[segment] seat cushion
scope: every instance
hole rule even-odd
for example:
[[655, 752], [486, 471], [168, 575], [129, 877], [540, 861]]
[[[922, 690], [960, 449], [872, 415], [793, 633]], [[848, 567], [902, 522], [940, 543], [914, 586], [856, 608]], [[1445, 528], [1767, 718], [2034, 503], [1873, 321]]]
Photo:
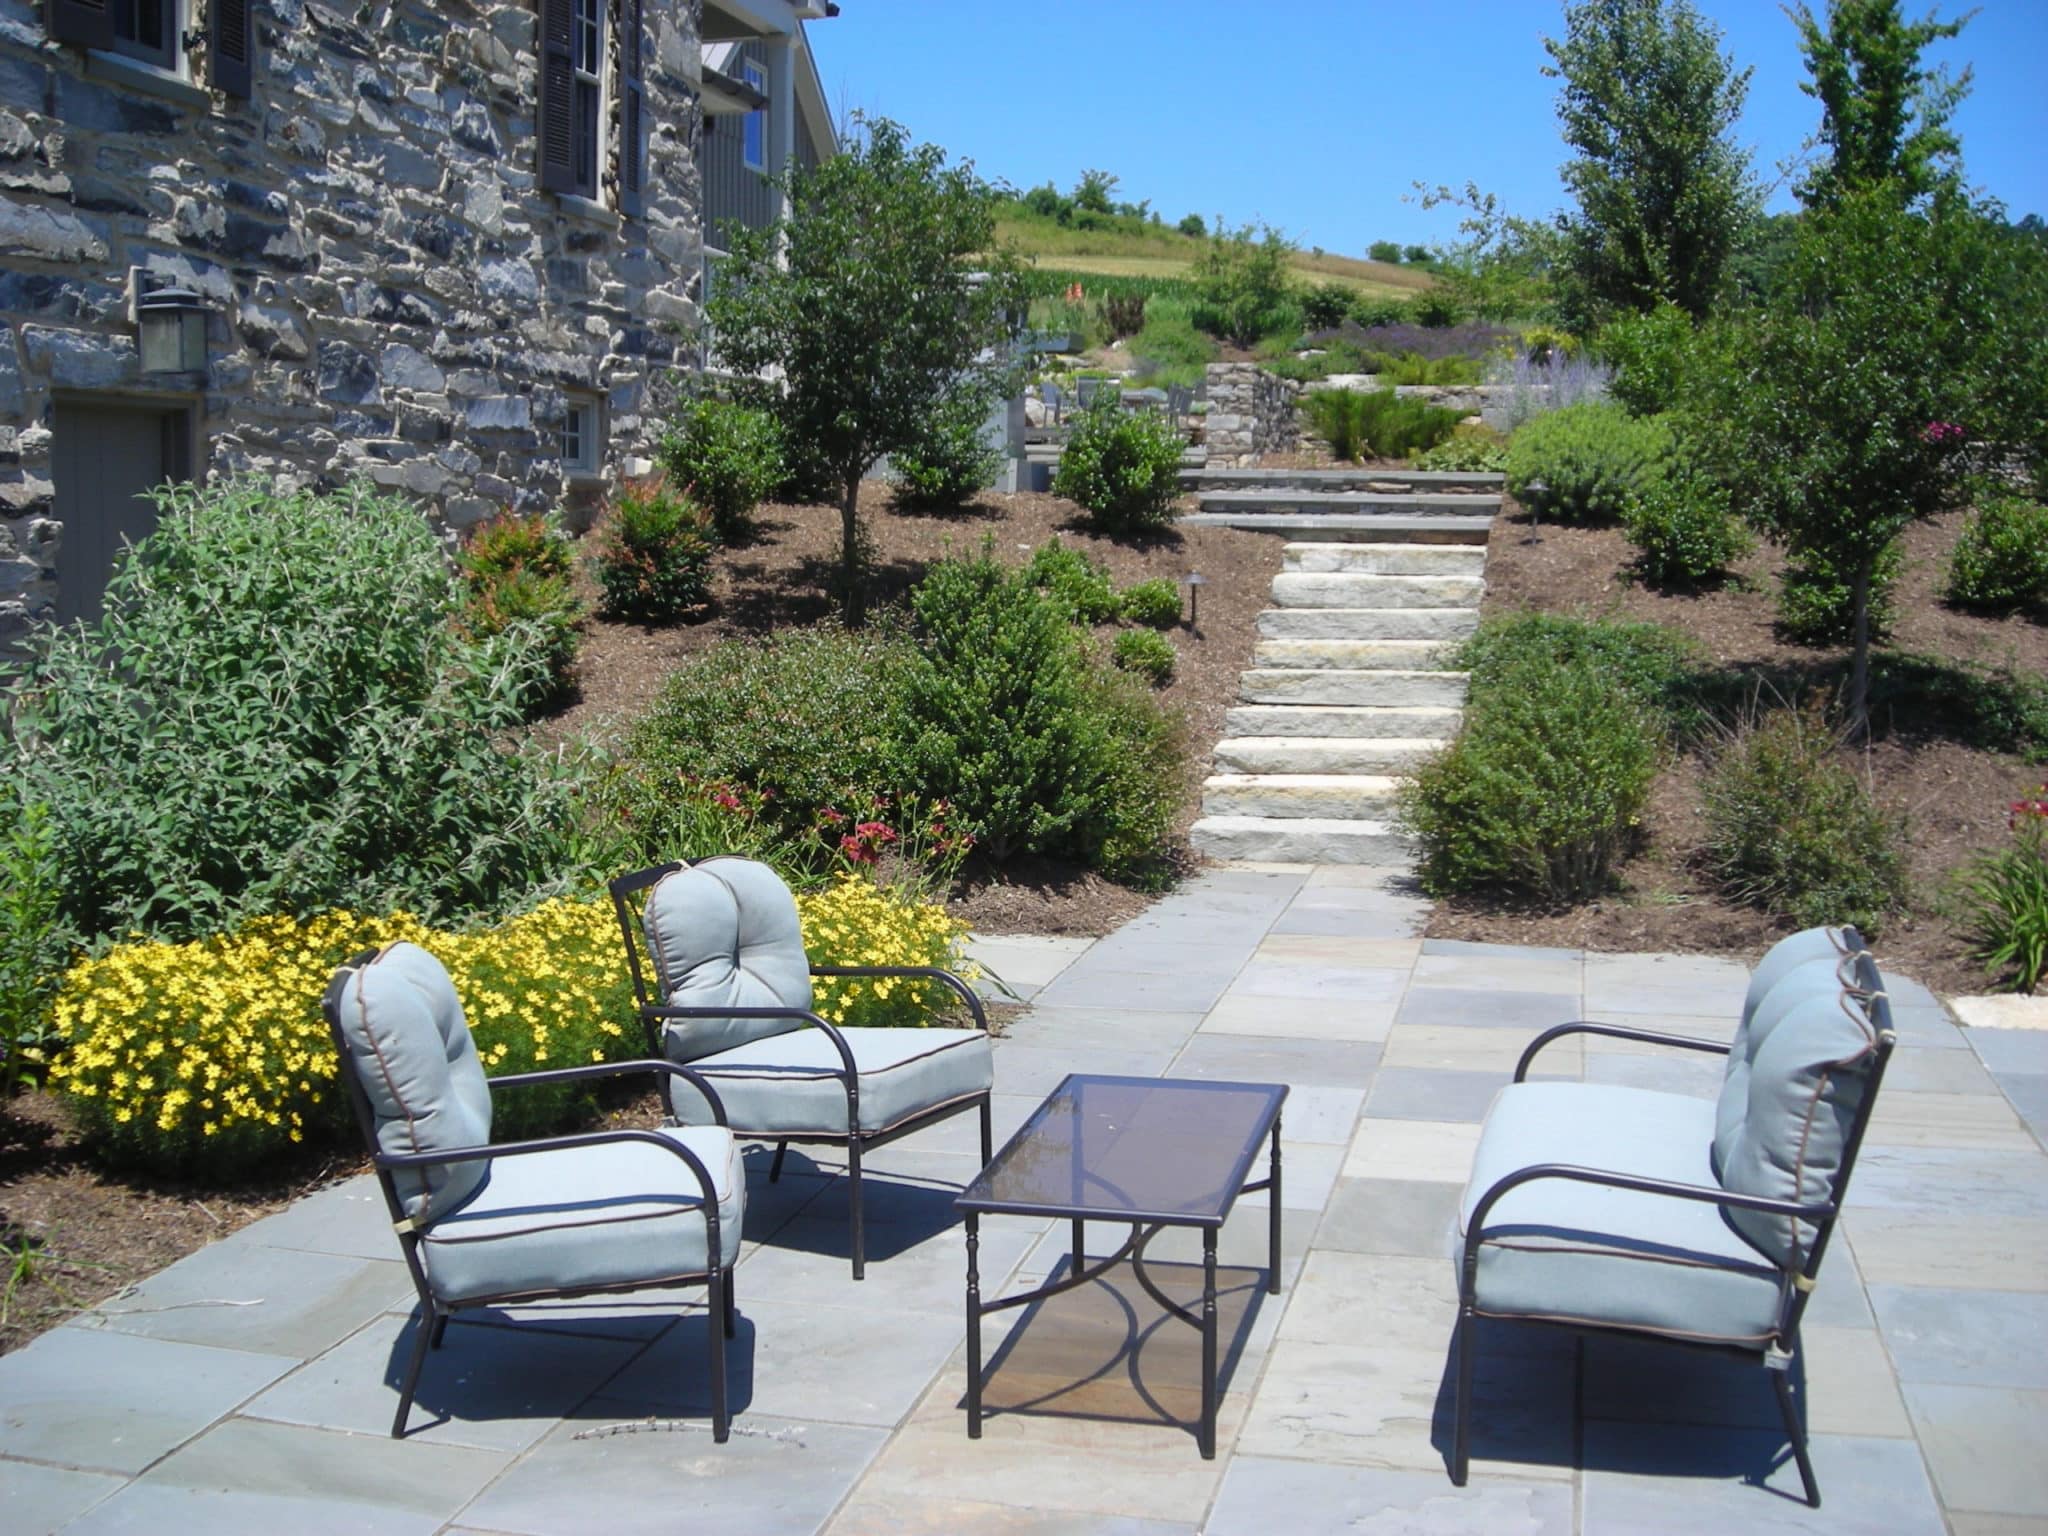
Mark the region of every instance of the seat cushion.
[[[759, 1136], [847, 1135], [848, 1121], [842, 1059], [823, 1030], [811, 1029], [746, 1044], [697, 1060], [692, 1066], [712, 1079], [734, 1133]], [[858, 1077], [860, 1128], [863, 1133], [880, 1132], [926, 1110], [990, 1090], [993, 1080], [993, 1058], [988, 1036], [978, 1029], [856, 1027], [841, 1030], [852, 1052]], [[685, 1080], [676, 1079], [671, 1086], [677, 1118], [687, 1121], [711, 1118], [701, 1096]]]
[[[688, 1163], [657, 1146], [636, 1140], [491, 1159], [487, 1177], [467, 1202], [426, 1229], [420, 1251], [436, 1295], [448, 1301], [531, 1296], [660, 1283], [705, 1274], [708, 1253], [701, 1187]], [[718, 1126], [660, 1130], [696, 1155], [711, 1177], [717, 1200], [721, 1257], [727, 1267], [737, 1262], [745, 1204], [744, 1170], [732, 1135]]]
[[[419, 946], [402, 942], [391, 945], [343, 979], [334, 1003], [348, 1069], [362, 1086], [370, 1105], [378, 1151], [390, 1155], [406, 1155], [482, 1145], [490, 1140], [492, 1117], [491, 1094], [452, 980], [440, 962]], [[418, 1170], [394, 1169], [391, 1179], [403, 1210], [413, 1219], [429, 1219], [467, 1200], [485, 1176], [486, 1163], [478, 1160]]]
[[[648, 894], [642, 921], [664, 1000], [674, 1007], [782, 1007], [810, 1010], [814, 998], [795, 900], [786, 884], [764, 863], [736, 857], [719, 857], [679, 869], [660, 879]], [[665, 1022], [664, 1051], [672, 1062], [689, 1063], [745, 1043], [802, 1028], [799, 1020], [709, 1017]]]
[[[1557, 1179], [1540, 1179], [1514, 1188], [1488, 1211], [1478, 1265], [1476, 1305], [1486, 1315], [1635, 1328], [1684, 1339], [1761, 1345], [1777, 1331], [1780, 1274], [1729, 1226], [1717, 1205]], [[1532, 1082], [1506, 1087], [1490, 1110], [1460, 1212], [1460, 1232], [1467, 1231], [1481, 1197], [1500, 1179], [1529, 1165], [1558, 1163], [1715, 1188], [1712, 1166], [1713, 1104], [1696, 1098], [1607, 1084]]]

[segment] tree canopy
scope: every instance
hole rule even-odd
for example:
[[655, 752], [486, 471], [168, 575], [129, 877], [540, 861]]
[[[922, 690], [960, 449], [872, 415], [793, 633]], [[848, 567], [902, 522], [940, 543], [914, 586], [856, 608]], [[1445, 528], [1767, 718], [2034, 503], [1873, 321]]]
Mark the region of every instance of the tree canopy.
[[1882, 188], [1911, 203], [1960, 177], [1960, 141], [1946, 125], [1971, 85], [1969, 68], [1952, 80], [1944, 70], [1928, 68], [1921, 57], [1932, 42], [1957, 38], [1970, 16], [1939, 23], [1933, 14], [1910, 24], [1901, 17], [1899, 0], [1828, 0], [1824, 25], [1803, 2], [1791, 11], [1811, 78], [1800, 87], [1822, 103], [1823, 118], [1816, 139], [1828, 152], [1799, 188], [1807, 206], [1826, 206], [1849, 191]]

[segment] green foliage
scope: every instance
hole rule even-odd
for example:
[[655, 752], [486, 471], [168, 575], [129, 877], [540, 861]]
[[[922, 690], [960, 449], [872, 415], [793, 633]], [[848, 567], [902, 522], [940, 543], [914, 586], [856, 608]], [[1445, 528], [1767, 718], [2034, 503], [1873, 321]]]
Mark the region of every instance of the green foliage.
[[1168, 384], [1198, 385], [1203, 381], [1206, 365], [1217, 357], [1219, 349], [1213, 339], [1195, 330], [1188, 302], [1167, 296], [1149, 301], [1144, 326], [1129, 343], [1128, 352], [1138, 364], [1142, 382], [1164, 386]]
[[1155, 412], [1125, 412], [1113, 390], [1099, 395], [1093, 405], [1075, 421], [1052, 482], [1053, 493], [1073, 500], [1089, 512], [1097, 527], [1113, 535], [1144, 533], [1171, 525], [1179, 492], [1179, 465], [1186, 444], [1180, 434]]
[[1492, 889], [1552, 902], [1569, 902], [1597, 894], [1612, 883], [1614, 867], [1634, 844], [1661, 752], [1656, 724], [1628, 690], [1589, 659], [1561, 659], [1541, 646], [1522, 649], [1496, 634], [1497, 653], [1483, 678], [1475, 674], [1463, 728], [1447, 750], [1421, 767], [1402, 793], [1400, 818], [1419, 846], [1419, 879], [1431, 895]]
[[1664, 472], [1647, 475], [1624, 509], [1624, 523], [1630, 540], [1637, 550], [1636, 573], [1653, 586], [1686, 590], [1716, 585], [1727, 577], [1729, 566], [1749, 550], [1752, 540], [1731, 509], [1726, 489], [1702, 469], [1695, 456], [1680, 452]]
[[1327, 282], [1309, 288], [1302, 293], [1300, 301], [1303, 327], [1310, 332], [1334, 329], [1350, 316], [1353, 299], [1353, 290], [1341, 283]]
[[1759, 207], [1746, 153], [1730, 137], [1745, 101], [1751, 70], [1736, 70], [1720, 50], [1721, 32], [1683, 0], [1572, 0], [1565, 9], [1565, 38], [1544, 40], [1552, 62], [1545, 72], [1563, 81], [1557, 107], [1564, 139], [1576, 155], [1562, 168], [1565, 185], [1578, 207], [1563, 220], [1568, 310], [1576, 328], [1611, 310], [1646, 312], [1667, 300], [1697, 319], [1706, 316], [1720, 295], [1731, 256]]
[[1376, 371], [1378, 383], [1383, 386], [1455, 386], [1480, 384], [1483, 378], [1483, 368], [1479, 360], [1461, 355], [1453, 355], [1431, 359], [1409, 352], [1386, 359]]
[[838, 485], [842, 520], [840, 584], [844, 616], [856, 624], [866, 612], [858, 505], [859, 479], [880, 457], [912, 445], [939, 398], [970, 380], [990, 381], [1003, 370], [1009, 314], [1021, 308], [1023, 293], [1009, 258], [994, 252], [994, 197], [968, 164], [949, 166], [940, 148], [912, 144], [898, 124], [869, 119], [843, 150], [810, 170], [796, 164], [786, 179], [788, 217], [763, 230], [727, 225], [722, 280], [707, 305], [722, 361], [738, 376], [780, 376], [764, 394], [782, 426], [784, 442], [801, 447]]
[[1236, 346], [1249, 347], [1267, 335], [1299, 330], [1300, 310], [1290, 294], [1287, 259], [1290, 247], [1277, 230], [1268, 227], [1257, 241], [1250, 228], [1214, 235], [1207, 251], [1196, 263], [1191, 278], [1195, 296], [1194, 321], [1199, 328]]
[[1083, 551], [1064, 544], [1054, 537], [1038, 548], [1024, 570], [1024, 579], [1031, 587], [1048, 594], [1061, 604], [1074, 622], [1092, 625], [1117, 617], [1121, 604], [1106, 569]]
[[1622, 689], [1675, 739], [1687, 740], [1706, 728], [1715, 680], [1698, 648], [1683, 633], [1653, 624], [1600, 620], [1531, 610], [1487, 619], [1461, 649], [1458, 665], [1470, 673], [1474, 695], [1488, 698], [1505, 686], [1513, 669], [1533, 657], [1557, 666], [1590, 668]]
[[12, 785], [0, 790], [0, 893], [0, 1108], [21, 1082], [30, 1079], [48, 1057], [50, 1007], [71, 946], [62, 918], [63, 897], [55, 831], [48, 807], [40, 802], [23, 802]]
[[1942, 658], [1889, 651], [1873, 657], [1870, 687], [1870, 712], [1873, 725], [1901, 735], [1941, 735], [1984, 750], [2013, 753], [2048, 763], [2048, 678]]
[[1369, 453], [1375, 457], [1396, 458], [1427, 450], [1448, 439], [1462, 418], [1457, 411], [1431, 406], [1419, 398], [1398, 396], [1391, 388], [1362, 391], [1347, 389], [1320, 389], [1307, 392], [1301, 404], [1313, 430], [1330, 446], [1334, 458], [1353, 462]]
[[1144, 327], [1147, 298], [1143, 292], [1127, 292], [1108, 293], [1102, 300], [1102, 312], [1109, 339], [1115, 341], [1137, 334]]
[[83, 936], [136, 931], [174, 936], [212, 931], [247, 914], [345, 905], [449, 914], [502, 908], [554, 877], [561, 848], [562, 778], [499, 744], [543, 664], [519, 629], [479, 645], [452, 623], [461, 589], [425, 520], [411, 503], [355, 485], [335, 493], [278, 495], [249, 480], [164, 491], [156, 532], [118, 557], [101, 617], [89, 625], [36, 631], [9, 679], [10, 774], [25, 803], [47, 805], [67, 920]]
[[507, 513], [482, 521], [469, 531], [457, 561], [466, 592], [459, 621], [466, 634], [479, 641], [505, 640], [529, 649], [540, 664], [521, 699], [528, 713], [543, 711], [567, 693], [578, 648], [583, 607], [571, 581], [573, 555], [568, 541], [541, 516]]
[[913, 442], [891, 456], [896, 502], [909, 509], [931, 512], [956, 512], [993, 483], [1001, 465], [1001, 452], [985, 435], [989, 415], [995, 403], [983, 389], [961, 388], [935, 402]]
[[1651, 416], [1670, 411], [1679, 404], [1693, 347], [1695, 328], [1692, 316], [1674, 303], [1662, 300], [1648, 312], [1623, 314], [1602, 327], [1594, 341], [1595, 352], [1615, 369], [1608, 387], [1613, 398], [1635, 416]]
[[1197, 239], [1205, 237], [1207, 233], [1207, 227], [1201, 215], [1197, 213], [1190, 213], [1182, 218], [1176, 227], [1179, 233]]
[[699, 611], [707, 601], [711, 563], [716, 547], [711, 519], [695, 502], [661, 482], [620, 487], [595, 532], [594, 570], [601, 590], [601, 609], [607, 618], [656, 624], [670, 623]]
[[1983, 495], [1950, 555], [1945, 590], [1945, 600], [1960, 607], [1999, 612], [2028, 608], [2048, 608], [2048, 506], [2006, 492]]
[[1173, 628], [1180, 622], [1181, 600], [1179, 585], [1166, 578], [1156, 578], [1133, 584], [1122, 591], [1118, 598], [1120, 616], [1127, 621], [1159, 629]]
[[1584, 403], [1545, 413], [1519, 428], [1509, 443], [1506, 474], [1507, 491], [1534, 514], [1554, 522], [1600, 525], [1621, 522], [1634, 498], [1660, 473], [1674, 446], [1670, 424], [1659, 418], [1634, 418], [1618, 406]]
[[1800, 34], [1801, 51], [1812, 79], [1800, 88], [1823, 104], [1818, 141], [1829, 150], [1798, 189], [1808, 207], [1830, 205], [1844, 193], [1883, 188], [1908, 203], [1958, 181], [1961, 172], [1959, 139], [1946, 125], [1969, 88], [1970, 70], [1952, 82], [1944, 71], [1924, 69], [1920, 56], [1930, 43], [1956, 38], [1974, 12], [1949, 23], [1936, 22], [1933, 12], [1917, 23], [1903, 21], [1898, 0], [1828, 0], [1825, 27], [1803, 2], [1788, 11]]
[[1413, 465], [1420, 470], [1477, 473], [1502, 473], [1506, 468], [1507, 446], [1497, 435], [1484, 428], [1468, 428], [1460, 425], [1445, 441], [1412, 456]]
[[1155, 852], [1171, 824], [1184, 772], [1184, 750], [1168, 718], [1142, 694], [1135, 695], [1092, 666], [1063, 604], [984, 557], [938, 564], [911, 595], [922, 647], [903, 692], [909, 719], [908, 766], [913, 783], [949, 802], [997, 865], [1024, 852], [1065, 857], [1115, 873], [1131, 870]]
[[1416, 297], [1411, 306], [1411, 312], [1414, 323], [1429, 329], [1441, 329], [1456, 326], [1465, 319], [1469, 303], [1453, 285], [1438, 285], [1425, 290]]
[[719, 539], [735, 543], [747, 534], [755, 507], [779, 488], [788, 471], [776, 418], [766, 410], [707, 395], [698, 395], [681, 404], [659, 446], [659, 460], [669, 480], [710, 513]]
[[1803, 925], [1850, 924], [1867, 934], [1876, 933], [1905, 900], [1904, 826], [1876, 805], [1864, 783], [1842, 755], [1843, 737], [1816, 701], [1802, 708], [1782, 708], [1739, 722], [1727, 736], [1702, 783], [1705, 834], [1700, 863], [1727, 896]]
[[[1777, 630], [1784, 639], [1816, 648], [1854, 645], [1857, 632], [1857, 601], [1854, 580], [1833, 566], [1826, 555], [1816, 551], [1794, 555], [1780, 574], [1777, 603]], [[1902, 547], [1893, 544], [1879, 556], [1869, 575], [1866, 596], [1868, 637], [1874, 642], [1888, 638], [1895, 622], [1894, 592], [1904, 559]]]
[[1962, 874], [1961, 905], [1972, 957], [1984, 964], [1988, 976], [2021, 993], [2034, 993], [2048, 969], [2048, 785], [2032, 799], [2012, 803], [2012, 845], [1978, 859]]
[[1402, 248], [1399, 243], [1389, 240], [1379, 240], [1371, 243], [1368, 248], [1368, 259], [1389, 264], [1399, 264], [1402, 259]]
[[[1508, 321], [1555, 318], [1557, 307], [1557, 272], [1563, 263], [1563, 238], [1553, 220], [1529, 220], [1509, 214], [1497, 197], [1469, 181], [1462, 191], [1441, 185], [1431, 188], [1417, 182], [1414, 187], [1425, 210], [1447, 205], [1466, 210], [1459, 227], [1464, 240], [1431, 265], [1458, 306], [1481, 320]], [[1359, 316], [1362, 325], [1376, 323]]]
[[1112, 652], [1114, 664], [1121, 669], [1142, 676], [1155, 687], [1161, 687], [1171, 680], [1177, 660], [1177, 653], [1169, 640], [1155, 629], [1126, 629], [1118, 632], [1113, 643]]

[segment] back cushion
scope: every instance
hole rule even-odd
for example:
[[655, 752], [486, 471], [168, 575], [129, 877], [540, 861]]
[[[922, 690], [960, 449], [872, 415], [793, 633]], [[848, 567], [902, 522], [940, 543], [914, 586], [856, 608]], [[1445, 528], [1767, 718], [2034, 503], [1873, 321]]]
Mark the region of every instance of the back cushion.
[[[414, 944], [398, 942], [356, 971], [343, 993], [339, 1015], [350, 1068], [361, 1082], [372, 1110], [378, 1149], [389, 1154], [408, 1154], [487, 1144], [492, 1122], [490, 1092], [453, 983], [438, 960]], [[429, 1221], [465, 1201], [487, 1177], [489, 1160], [478, 1159], [422, 1170], [395, 1170], [393, 1176], [403, 1209], [416, 1220]]]
[[1749, 1096], [1758, 1052], [1780, 1022], [1801, 1003], [1815, 996], [1834, 996], [1851, 976], [1849, 958], [1829, 956], [1780, 970], [1772, 987], [1747, 1009], [1734, 1038], [1725, 1064], [1724, 1079], [1716, 1110], [1715, 1158], [1717, 1168], [1728, 1153], [1749, 1114]]
[[[1742, 1115], [1729, 1134], [1716, 1134], [1715, 1169], [1723, 1187], [1735, 1192], [1807, 1203], [1825, 1202], [1833, 1195], [1847, 1140], [1877, 1059], [1877, 1036], [1861, 994], [1836, 985], [1797, 988], [1782, 1012], [1772, 1008], [1780, 991], [1817, 967], [1812, 963], [1780, 982], [1760, 1009], [1753, 1028], [1750, 1067], [1741, 1085]], [[1815, 1224], [1763, 1213], [1730, 1210], [1730, 1223], [1765, 1255], [1789, 1267], [1798, 1267], [1815, 1233]], [[1732, 1076], [1723, 1093], [1723, 1118], [1737, 1082]]]
[[[714, 858], [671, 873], [652, 887], [642, 920], [662, 991], [669, 1006], [811, 1008], [814, 996], [794, 898], [786, 885], [766, 864], [739, 858]], [[679, 1064], [801, 1027], [802, 1020], [710, 1018], [666, 1021], [667, 1056]]]
[[1818, 959], [1838, 959], [1853, 952], [1848, 930], [1834, 927], [1815, 927], [1787, 937], [1767, 952], [1753, 973], [1742, 1012], [1737, 1039], [1762, 1000], [1780, 980], [1797, 968]]

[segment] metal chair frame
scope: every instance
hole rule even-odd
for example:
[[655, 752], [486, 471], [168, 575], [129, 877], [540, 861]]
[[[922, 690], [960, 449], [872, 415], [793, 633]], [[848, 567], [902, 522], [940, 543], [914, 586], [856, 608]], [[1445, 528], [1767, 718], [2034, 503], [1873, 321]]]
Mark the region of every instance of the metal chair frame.
[[[1802, 1265], [1780, 1265], [1778, 1316], [1772, 1338], [1760, 1348], [1670, 1338], [1645, 1329], [1548, 1319], [1497, 1317], [1493, 1320], [1565, 1329], [1572, 1333], [1654, 1338], [1693, 1350], [1758, 1359], [1770, 1374], [1781, 1417], [1810, 1507], [1820, 1508], [1821, 1496], [1808, 1451], [1806, 1429], [1789, 1380], [1800, 1350], [1799, 1326], [1838, 1216], [1896, 1037], [1880, 975], [1855, 930], [1844, 930], [1854, 947], [1855, 991], [1867, 1009], [1876, 1037], [1868, 1082], [1846, 1138], [1830, 1201], [1808, 1204], [1564, 1164], [1542, 1164], [1516, 1170], [1493, 1184], [1474, 1209], [1464, 1237], [1459, 1273], [1459, 1304], [1455, 1347], [1457, 1355], [1451, 1481], [1465, 1487], [1468, 1476], [1478, 1265], [1489, 1211], [1511, 1189], [1536, 1180], [1559, 1179], [1789, 1217], [1812, 1224], [1816, 1230]], [[1569, 1035], [1590, 1034], [1726, 1056], [1730, 1043], [1576, 1020], [1544, 1031], [1523, 1051], [1513, 1078], [1522, 1083], [1539, 1052], [1550, 1042]]]
[[[640, 1015], [651, 1055], [662, 1052], [662, 1022], [671, 1019], [788, 1019], [824, 1032], [842, 1063], [831, 1075], [839, 1079], [846, 1095], [848, 1132], [811, 1132], [789, 1135], [738, 1128], [736, 1134], [774, 1141], [776, 1149], [769, 1173], [770, 1182], [778, 1182], [789, 1145], [845, 1145], [848, 1161], [851, 1267], [854, 1280], [864, 1279], [863, 1153], [971, 1109], [979, 1110], [981, 1164], [986, 1167], [993, 1155], [990, 1093], [985, 1091], [952, 1099], [873, 1131], [859, 1132], [859, 1073], [850, 1046], [841, 1030], [811, 1010], [777, 1006], [670, 1006], [650, 1000], [632, 899], [670, 874], [711, 860], [668, 862], [619, 877], [609, 882]], [[809, 966], [810, 975], [817, 978], [888, 977], [931, 980], [946, 986], [965, 1003], [977, 1029], [987, 1034], [988, 1025], [983, 1005], [970, 986], [956, 974], [937, 967]], [[670, 1109], [667, 1081], [663, 1084], [664, 1105]], [[716, 1068], [703, 1075], [716, 1078]]]
[[[499, 1304], [609, 1294], [692, 1284], [706, 1285], [714, 1441], [723, 1444], [730, 1435], [724, 1343], [735, 1330], [735, 1300], [731, 1269], [723, 1264], [715, 1181], [698, 1156], [681, 1144], [649, 1130], [608, 1130], [411, 1154], [386, 1154], [378, 1146], [374, 1113], [358, 1077], [347, 1065], [350, 1055], [338, 1014], [348, 982], [379, 953], [370, 949], [351, 958], [332, 977], [321, 1004], [335, 1044], [348, 1097], [371, 1160], [421, 1306], [420, 1323], [402, 1385], [390, 1437], [402, 1438], [428, 1351], [440, 1348], [449, 1318], [458, 1311]], [[418, 1249], [433, 1220], [421, 1225], [406, 1214], [392, 1175], [398, 1171], [632, 1141], [647, 1142], [673, 1154], [691, 1170], [701, 1191], [709, 1267], [648, 1278], [628, 1284], [498, 1293], [447, 1302], [435, 1294]], [[687, 1077], [703, 1092], [719, 1125], [726, 1125], [723, 1105], [712, 1086], [692, 1070], [663, 1059], [578, 1066], [485, 1078], [493, 1094], [503, 1088], [649, 1072], [660, 1080], [666, 1109], [670, 1078]]]

